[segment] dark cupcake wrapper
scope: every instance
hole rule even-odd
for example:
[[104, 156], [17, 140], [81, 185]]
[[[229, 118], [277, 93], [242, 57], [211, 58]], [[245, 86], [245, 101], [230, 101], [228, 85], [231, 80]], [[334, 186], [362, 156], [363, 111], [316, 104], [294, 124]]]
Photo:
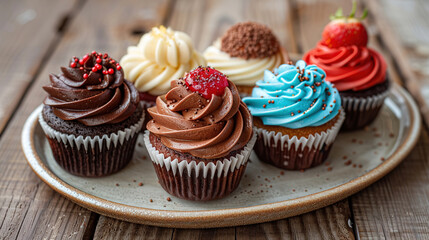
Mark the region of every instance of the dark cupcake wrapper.
[[341, 111], [338, 120], [331, 128], [326, 131], [309, 135], [308, 137], [302, 137], [298, 139], [296, 136], [292, 136], [284, 135], [279, 132], [269, 131], [262, 128], [256, 128], [256, 132], [258, 137], [254, 150], [260, 160], [286, 170], [301, 170], [310, 168], [321, 164], [328, 156], [331, 148], [344, 120], [345, 116], [344, 111]]
[[346, 114], [345, 120], [341, 129], [346, 131], [357, 130], [362, 128], [372, 123], [376, 118], [380, 110], [384, 103], [384, 101], [387, 96], [389, 91], [387, 90], [384, 92], [373, 96], [365, 97], [361, 97], [341, 96], [342, 106]]
[[137, 138], [143, 123], [144, 117], [144, 113], [138, 122], [130, 127], [108, 135], [90, 137], [78, 136], [62, 133], [54, 129], [47, 124], [43, 118], [42, 114], [39, 114], [39, 121], [44, 131], [52, 150], [54, 158], [61, 167], [72, 174], [87, 177], [99, 177], [112, 174], [122, 169], [129, 163], [132, 158]]
[[198, 201], [204, 201], [218, 199], [226, 196], [237, 188], [244, 172], [246, 168], [249, 156], [256, 141], [256, 135], [254, 132], [253, 136], [241, 152], [227, 159], [213, 161], [206, 164], [202, 161], [198, 162], [194, 160], [190, 161], [167, 158], [157, 150], [153, 146], [150, 142], [149, 137], [149, 132], [147, 130], [144, 137], [145, 144], [151, 158], [161, 186], [171, 195], [184, 199]]
[[155, 102], [151, 102], [143, 100], [139, 101], [141, 102], [143, 107], [143, 111], [145, 112], [145, 117], [142, 128], [141, 127], [141, 132], [144, 132], [146, 130], [146, 126], [149, 121], [153, 119], [152, 118], [147, 109], [151, 107], [155, 106]]

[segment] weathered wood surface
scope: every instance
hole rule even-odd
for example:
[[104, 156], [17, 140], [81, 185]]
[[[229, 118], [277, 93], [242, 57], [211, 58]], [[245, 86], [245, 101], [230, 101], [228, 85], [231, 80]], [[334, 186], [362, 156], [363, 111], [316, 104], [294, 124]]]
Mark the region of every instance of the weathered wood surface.
[[[0, 26], [0, 53], [4, 62], [0, 66], [0, 84], [7, 86], [14, 79], [12, 96], [10, 88], [0, 88], [0, 101], [5, 104], [0, 105], [0, 134], [7, 121], [11, 118], [0, 139], [0, 239], [81, 239], [139, 239], [143, 237], [150, 239], [352, 239], [356, 236], [363, 238], [429, 238], [427, 223], [429, 219], [428, 183], [428, 153], [425, 147], [429, 144], [426, 129], [416, 148], [406, 160], [392, 173], [362, 192], [328, 207], [292, 218], [255, 225], [215, 229], [176, 229], [160, 228], [129, 223], [98, 215], [76, 205], [57, 194], [37, 178], [27, 165], [20, 149], [20, 132], [26, 118], [43, 99], [42, 85], [46, 83], [49, 72], [57, 72], [59, 63], [67, 62], [70, 56], [83, 54], [94, 49], [108, 52], [117, 59], [125, 53], [126, 47], [137, 42], [141, 34], [156, 25], [163, 24], [189, 33], [201, 52], [234, 23], [245, 20], [252, 20], [264, 23], [273, 28], [283, 46], [295, 57], [316, 45], [328, 17], [340, 6], [350, 10], [351, 1], [313, 0], [226, 1], [199, 0], [175, 1], [101, 1], [83, 1], [49, 4], [51, 8], [39, 10], [50, 20], [34, 20], [24, 24], [19, 34], [3, 38], [8, 25]], [[425, 38], [420, 36], [418, 42], [403, 38], [396, 38], [394, 45], [388, 37], [408, 29], [397, 29], [386, 19], [395, 18], [389, 13], [399, 1], [376, 0], [363, 2], [360, 7], [369, 6], [372, 14], [368, 22], [370, 28], [371, 46], [384, 53], [389, 63], [389, 73], [395, 82], [403, 81], [411, 90], [417, 80], [408, 77], [419, 72], [414, 69], [410, 71], [404, 67], [405, 60], [397, 59], [398, 51], [406, 59], [421, 59], [421, 49], [425, 49]], [[27, 9], [39, 9], [37, 3], [23, 0], [20, 5], [13, 1], [2, 3], [0, 19], [7, 23], [13, 21], [14, 14]], [[421, 18], [408, 15], [405, 22], [395, 21], [400, 26], [408, 26], [412, 20], [421, 23], [415, 30], [426, 26]], [[58, 32], [55, 26], [61, 25], [62, 16], [70, 16], [64, 32]], [[410, 1], [422, 11], [429, 11], [425, 2]], [[25, 66], [24, 70], [15, 66], [23, 61]], [[423, 74], [419, 74], [418, 83], [424, 82]], [[42, 36], [35, 36], [37, 31], [47, 33]], [[13, 57], [13, 62], [6, 61], [4, 57]], [[31, 36], [35, 42], [29, 42], [27, 36]], [[405, 13], [412, 13], [410, 6]], [[352, 230], [353, 222], [357, 231]], [[420, 51], [411, 51], [414, 47]], [[19, 77], [24, 72], [26, 77]]]
[[388, 175], [379, 181], [351, 198], [354, 215], [354, 220], [358, 228], [361, 239], [429, 239], [429, 190], [428, 186], [429, 178], [429, 140], [427, 132], [425, 130], [421, 135], [420, 140], [415, 148], [407, 158], [394, 170]]
[[366, 5], [374, 16], [374, 21], [378, 28], [384, 44], [397, 63], [393, 66], [398, 69], [406, 80], [405, 84], [414, 97], [419, 103], [422, 114], [427, 125], [429, 125], [429, 63], [428, 59], [429, 55], [429, 33], [428, 35], [429, 23], [427, 20], [427, 16], [429, 9], [429, 2], [416, 0], [405, 1], [399, 0], [365, 0]]
[[[20, 1], [6, 0], [1, 2], [0, 13], [0, 30], [1, 34], [0, 41], [0, 64], [1, 68], [0, 75], [0, 115], [0, 135], [20, 102], [28, 87], [42, 68], [42, 60], [49, 57], [59, 40], [67, 19], [72, 17], [76, 9], [76, 0], [68, 1], [64, 0], [51, 2], [26, 0]], [[52, 12], [50, 9], [56, 9]]]

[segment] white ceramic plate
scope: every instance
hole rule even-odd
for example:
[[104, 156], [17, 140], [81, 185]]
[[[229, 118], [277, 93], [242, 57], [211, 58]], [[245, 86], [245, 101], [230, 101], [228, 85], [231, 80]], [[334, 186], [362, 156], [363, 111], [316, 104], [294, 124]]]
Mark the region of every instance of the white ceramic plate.
[[117, 174], [101, 178], [84, 178], [71, 175], [60, 168], [53, 158], [51, 150], [37, 119], [41, 107], [37, 108], [28, 118], [22, 131], [22, 146], [30, 166], [41, 179], [56, 191], [80, 205], [98, 213], [127, 221], [157, 226], [187, 228], [201, 228], [231, 226], [251, 224], [275, 220], [308, 212], [332, 204], [353, 194], [373, 183], [389, 172], [401, 162], [413, 148], [419, 136], [421, 122], [417, 106], [407, 92], [398, 85], [394, 85], [376, 121], [364, 130], [348, 133], [340, 133], [325, 164], [303, 172], [297, 171], [285, 171], [259, 161], [253, 152], [245, 174], [237, 190], [224, 199], [206, 202], [196, 202], [178, 199], [165, 192], [159, 184], [151, 162], [147, 155], [141, 136], [138, 141], [134, 158], [128, 166]]

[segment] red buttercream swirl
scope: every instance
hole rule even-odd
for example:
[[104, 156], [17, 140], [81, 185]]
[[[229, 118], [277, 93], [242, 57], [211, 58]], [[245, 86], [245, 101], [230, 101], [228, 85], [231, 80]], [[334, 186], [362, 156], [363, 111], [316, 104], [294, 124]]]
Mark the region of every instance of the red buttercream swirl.
[[345, 91], [349, 90], [358, 91], [367, 89], [384, 82], [386, 79], [386, 74], [387, 64], [381, 55], [375, 51], [367, 47], [349, 46], [337, 48], [329, 48], [319, 43], [316, 48], [313, 49], [306, 53], [303, 59], [309, 64], [314, 64], [323, 69], [327, 75], [325, 79], [335, 84], [335, 87], [340, 91]]
[[94, 126], [104, 124], [112, 124], [122, 122], [133, 114], [139, 102], [139, 96], [137, 91], [133, 85], [124, 79], [124, 75], [122, 69], [116, 62], [105, 54], [104, 55], [93, 52], [91, 55], [86, 55], [83, 59], [73, 58], [70, 63], [70, 67], [61, 67], [62, 74], [58, 75], [50, 74], [50, 85], [42, 88], [50, 95], [44, 100], [44, 104], [52, 107], [54, 114], [64, 120], [75, 120], [80, 122], [87, 126]]

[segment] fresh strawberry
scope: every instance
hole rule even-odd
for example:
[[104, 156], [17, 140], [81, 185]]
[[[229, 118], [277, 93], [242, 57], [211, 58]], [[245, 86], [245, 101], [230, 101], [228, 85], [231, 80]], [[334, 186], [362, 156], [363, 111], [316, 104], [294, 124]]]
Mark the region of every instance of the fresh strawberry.
[[202, 67], [200, 66], [193, 70], [185, 76], [185, 83], [191, 91], [200, 93], [205, 99], [211, 99], [213, 94], [219, 96], [223, 95], [226, 87], [228, 87], [228, 78], [224, 74], [217, 70], [209, 67]]
[[368, 35], [365, 26], [361, 22], [367, 15], [367, 11], [366, 9], [360, 19], [355, 18], [356, 7], [356, 3], [354, 0], [353, 4], [353, 8], [351, 13], [348, 17], [343, 16], [342, 9], [338, 9], [334, 16], [331, 16], [331, 22], [323, 29], [321, 44], [326, 46], [330, 48], [336, 48], [344, 46], [349, 46], [353, 45], [360, 46], [366, 46], [368, 41]]

